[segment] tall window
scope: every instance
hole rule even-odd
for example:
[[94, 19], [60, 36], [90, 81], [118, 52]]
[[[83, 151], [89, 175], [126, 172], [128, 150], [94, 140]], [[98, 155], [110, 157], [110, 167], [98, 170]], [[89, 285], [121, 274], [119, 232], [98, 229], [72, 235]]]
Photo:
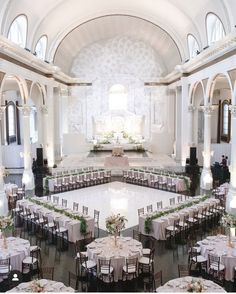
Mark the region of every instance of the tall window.
[[196, 39], [193, 35], [189, 34], [188, 37], [188, 41], [189, 55], [190, 59], [195, 57], [198, 53], [200, 51], [198, 43]]
[[7, 134], [8, 140], [7, 138], [8, 144], [10, 144], [16, 142], [16, 119], [15, 104], [13, 102], [9, 102], [11, 103], [7, 106]]
[[41, 59], [44, 60], [45, 60], [46, 51], [47, 43], [47, 38], [45, 35], [41, 37], [37, 43], [35, 48], [36, 56]]
[[123, 85], [119, 84], [116, 84], [111, 87], [109, 91], [109, 110], [126, 110], [127, 108], [127, 93], [126, 89]]
[[25, 15], [19, 15], [12, 23], [10, 27], [8, 35], [8, 39], [17, 44], [21, 47], [25, 48], [26, 46], [27, 27], [27, 19]]
[[222, 103], [222, 121], [221, 126], [222, 124], [221, 131], [221, 140], [224, 141], [229, 142], [230, 140], [230, 117], [229, 106], [229, 102], [228, 100], [224, 100]]
[[221, 21], [215, 14], [211, 13], [210, 12], [207, 16], [206, 21], [207, 33], [208, 41], [208, 45], [210, 45], [221, 39], [225, 36], [225, 31], [223, 25]]

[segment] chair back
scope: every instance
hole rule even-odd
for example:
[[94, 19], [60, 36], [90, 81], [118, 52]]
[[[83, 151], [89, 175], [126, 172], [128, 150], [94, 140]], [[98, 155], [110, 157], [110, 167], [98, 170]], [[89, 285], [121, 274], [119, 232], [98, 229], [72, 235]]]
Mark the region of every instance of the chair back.
[[97, 224], [99, 224], [99, 219], [100, 211], [94, 209], [94, 220], [95, 224], [99, 225]]
[[144, 215], [144, 208], [140, 208], [139, 210], [138, 208], [138, 216]]
[[158, 287], [162, 286], [163, 285], [162, 276], [162, 271], [159, 271], [155, 273], [154, 276], [154, 286], [155, 284], [154, 290]]
[[77, 211], [78, 213], [79, 207], [79, 203], [73, 202], [73, 211]]
[[137, 271], [138, 258], [136, 257], [129, 257], [126, 259], [125, 272], [128, 273], [136, 271], [135, 272]]
[[51, 195], [48, 195], [47, 198], [48, 201], [52, 201], [52, 199]]
[[178, 270], [179, 278], [187, 276], [189, 276], [189, 266], [184, 264], [185, 265], [178, 264]]
[[59, 203], [59, 196], [53, 196], [53, 203], [58, 205]]
[[67, 200], [66, 199], [62, 199], [62, 207], [67, 208]]
[[54, 267], [42, 267], [41, 269], [41, 273], [40, 275], [42, 279], [45, 279], [54, 280]]
[[[78, 278], [77, 275], [69, 271], [68, 274], [68, 282], [69, 286], [76, 290], [78, 289], [76, 289], [77, 287], [77, 282]], [[73, 280], [73, 284], [72, 282]]]
[[102, 271], [106, 273], [106, 275], [110, 275], [111, 273], [111, 259], [108, 259], [100, 257], [98, 259], [98, 272], [100, 275], [101, 271]]
[[212, 266], [214, 266], [214, 268], [217, 268], [217, 271], [220, 271], [220, 256], [219, 256], [212, 254], [208, 254], [208, 260], [209, 268]]
[[179, 203], [183, 201], [183, 199], [182, 195], [180, 195], [178, 196], [177, 197], [178, 204]]
[[57, 231], [58, 230], [60, 229], [60, 225], [58, 220], [53, 220], [54, 225]]
[[10, 267], [10, 257], [7, 256], [6, 258], [0, 258], [0, 274], [1, 276], [4, 272], [4, 275], [8, 275], [6, 274], [10, 273], [11, 268]]
[[175, 205], [175, 198], [171, 198], [169, 199], [170, 205], [170, 206]]
[[157, 210], [164, 208], [163, 207], [163, 203], [164, 202], [160, 201], [158, 202], [157, 203]]
[[152, 204], [147, 206], [147, 211], [148, 213], [152, 213], [153, 212], [153, 208]]
[[84, 206], [82, 208], [82, 212], [84, 215], [88, 215], [88, 207]]
[[140, 241], [141, 237], [141, 233], [139, 231], [135, 230], [133, 230], [133, 239], [138, 240], [136, 241]]

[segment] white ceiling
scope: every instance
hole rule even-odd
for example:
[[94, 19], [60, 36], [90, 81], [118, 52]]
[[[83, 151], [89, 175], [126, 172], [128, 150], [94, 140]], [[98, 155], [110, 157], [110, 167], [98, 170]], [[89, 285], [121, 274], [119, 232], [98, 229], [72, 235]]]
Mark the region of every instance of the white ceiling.
[[[187, 37], [188, 32], [192, 34], [197, 38], [201, 48], [207, 46], [207, 39], [205, 27], [205, 18], [207, 13], [212, 12], [217, 14], [221, 19], [225, 27], [226, 32], [230, 32], [233, 29], [236, 22], [236, 0], [200, 0], [196, 1], [184, 0], [39, 0], [35, 1], [29, 0], [0, 0], [0, 30], [2, 34], [6, 36], [10, 25], [13, 19], [18, 15], [24, 13], [28, 19], [28, 28], [27, 47], [33, 51], [36, 43], [42, 34], [46, 34], [49, 41], [47, 55], [48, 60], [53, 60], [56, 50], [55, 62], [68, 73], [70, 65], [80, 49], [88, 45], [92, 42], [120, 34], [130, 34], [150, 44], [156, 50], [158, 55], [163, 59], [163, 65], [168, 72], [179, 59], [178, 49], [183, 61], [188, 58]], [[109, 17], [101, 18], [108, 15], [126, 15], [126, 18]], [[137, 17], [135, 21], [128, 16]], [[152, 25], [148, 22], [151, 22], [157, 26]]]
[[142, 41], [150, 45], [157, 53], [164, 74], [166, 74], [174, 69], [175, 65], [181, 63], [181, 57], [177, 46], [172, 38], [161, 28], [152, 24], [152, 23], [134, 17], [115, 15], [100, 18], [90, 21], [76, 28], [65, 37], [57, 49], [55, 56], [54, 63], [61, 68], [67, 73], [70, 74], [71, 65], [81, 49], [101, 40], [106, 40], [118, 36], [128, 36], [135, 40]]

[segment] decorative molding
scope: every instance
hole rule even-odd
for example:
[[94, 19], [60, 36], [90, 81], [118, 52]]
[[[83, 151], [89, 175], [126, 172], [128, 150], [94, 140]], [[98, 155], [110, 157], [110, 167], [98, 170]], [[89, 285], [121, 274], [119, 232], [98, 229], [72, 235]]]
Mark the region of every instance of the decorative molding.
[[189, 105], [188, 108], [188, 112], [192, 113], [193, 112], [195, 111], [196, 107], [192, 106], [194, 105]]
[[44, 106], [41, 106], [40, 111], [41, 109], [42, 114], [46, 114], [44, 115], [48, 114], [48, 107], [46, 105], [42, 105]]
[[206, 105], [208, 106], [204, 106], [203, 105], [202, 110], [204, 113], [205, 114], [210, 115], [213, 111], [214, 110], [212, 106], [210, 105]]
[[25, 117], [30, 116], [31, 108], [31, 107], [25, 105], [23, 106], [19, 106], [18, 109], [23, 113], [21, 114]]
[[235, 119], [236, 117], [236, 105], [230, 105], [229, 108], [230, 112], [231, 110], [231, 114]]

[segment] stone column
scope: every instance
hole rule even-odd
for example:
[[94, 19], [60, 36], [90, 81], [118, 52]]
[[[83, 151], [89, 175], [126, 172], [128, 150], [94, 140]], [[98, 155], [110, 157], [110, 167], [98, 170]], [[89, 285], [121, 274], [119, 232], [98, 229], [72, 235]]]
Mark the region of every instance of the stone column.
[[233, 105], [229, 107], [229, 108], [231, 112], [231, 157], [229, 171], [230, 169], [230, 185], [226, 200], [226, 211], [231, 213], [236, 214], [236, 105]]
[[4, 184], [5, 167], [2, 164], [2, 144], [1, 140], [2, 124], [1, 126], [3, 116], [5, 111], [5, 107], [0, 107], [0, 216], [7, 215], [8, 209], [8, 203], [5, 191]]
[[42, 105], [44, 106], [41, 106], [42, 119], [43, 135], [43, 142], [42, 142], [43, 144], [44, 158], [46, 157], [47, 159], [47, 132], [48, 124], [47, 126], [48, 116], [48, 109], [46, 105]]
[[194, 115], [195, 107], [193, 105], [189, 105], [188, 107], [189, 117], [189, 145], [190, 147], [194, 146], [194, 140], [193, 123]]
[[24, 158], [24, 170], [23, 174], [22, 183], [25, 184], [25, 189], [29, 191], [33, 190], [35, 186], [34, 181], [34, 177], [32, 171], [31, 147], [30, 140], [30, 113], [31, 109], [29, 106], [25, 105], [20, 108], [23, 118], [23, 130], [24, 150], [23, 154]]
[[47, 124], [47, 143], [46, 148], [47, 148], [46, 152], [48, 161], [48, 166], [52, 168], [55, 163], [55, 145], [54, 147], [55, 141], [55, 134], [54, 115], [55, 110], [54, 107], [54, 87], [53, 83], [47, 86], [47, 103], [48, 107]]
[[210, 190], [212, 189], [213, 179], [211, 171], [211, 120], [212, 106], [208, 105], [203, 107], [204, 117], [204, 141], [203, 162], [203, 168], [201, 176], [200, 184], [200, 188], [203, 190]]

